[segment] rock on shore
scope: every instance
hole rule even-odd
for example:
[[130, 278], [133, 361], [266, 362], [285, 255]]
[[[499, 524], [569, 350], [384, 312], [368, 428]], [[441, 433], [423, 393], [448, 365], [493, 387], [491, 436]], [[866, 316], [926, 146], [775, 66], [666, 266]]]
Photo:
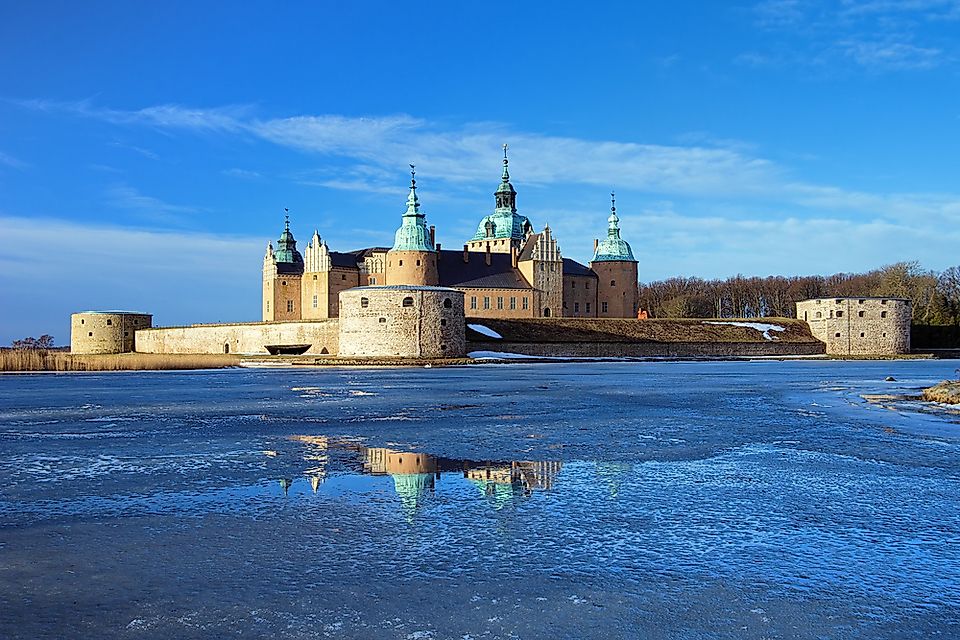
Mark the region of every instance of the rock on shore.
[[960, 381], [944, 381], [923, 391], [923, 398], [928, 401], [949, 404], [960, 404]]

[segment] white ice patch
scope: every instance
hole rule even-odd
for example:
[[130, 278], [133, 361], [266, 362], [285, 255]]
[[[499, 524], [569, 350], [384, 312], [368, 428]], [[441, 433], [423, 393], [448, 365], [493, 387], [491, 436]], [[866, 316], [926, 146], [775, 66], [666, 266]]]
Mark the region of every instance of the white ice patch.
[[468, 324], [467, 326], [471, 329], [479, 333], [495, 339], [502, 339], [502, 335], [491, 329], [483, 325], [477, 324]]
[[780, 338], [771, 335], [770, 331], [781, 332], [785, 331], [784, 327], [777, 325], [765, 323], [730, 321], [705, 321], [704, 324], [717, 325], [728, 325], [745, 327], [754, 329], [762, 332], [764, 339], [769, 340], [776, 340]]
[[494, 359], [498, 360], [507, 359], [531, 359], [537, 357], [522, 354], [490, 351], [476, 351], [468, 353], [468, 356], [475, 359]]

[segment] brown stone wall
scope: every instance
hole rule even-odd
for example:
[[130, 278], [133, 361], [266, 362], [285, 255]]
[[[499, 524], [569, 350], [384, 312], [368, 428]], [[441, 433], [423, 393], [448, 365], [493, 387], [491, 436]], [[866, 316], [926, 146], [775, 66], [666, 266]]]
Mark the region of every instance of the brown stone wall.
[[386, 285], [435, 286], [439, 281], [437, 266], [437, 254], [433, 252], [401, 251], [391, 251], [387, 253], [386, 276]]
[[196, 354], [217, 354], [228, 353], [251, 354], [267, 354], [266, 345], [288, 345], [311, 344], [307, 354], [316, 355], [336, 355], [338, 350], [339, 324], [335, 318], [331, 320], [201, 325], [147, 329], [136, 332], [136, 351], [144, 353]]
[[581, 342], [559, 343], [520, 343], [496, 341], [469, 341], [468, 352], [487, 351], [524, 354], [534, 356], [559, 357], [708, 357], [714, 358], [772, 356], [817, 355], [824, 353], [824, 345], [819, 343], [793, 343], [770, 341], [750, 343], [689, 343]]
[[148, 314], [97, 312], [85, 312], [71, 314], [71, 353], [80, 354], [107, 354], [131, 352], [135, 346], [135, 332], [140, 329], [149, 328], [152, 323], [152, 316]]
[[892, 355], [910, 352], [911, 305], [909, 300], [893, 298], [823, 298], [797, 302], [797, 317], [808, 323], [814, 336], [825, 343], [827, 353], [833, 355]]
[[563, 274], [563, 317], [597, 317], [597, 311], [598, 279], [591, 276], [578, 276]]
[[[536, 317], [538, 299], [534, 290], [529, 289], [463, 288], [465, 315], [473, 317], [498, 318], [527, 318]], [[511, 299], [513, 299], [515, 308], [511, 308]], [[524, 309], [524, 298], [528, 300]], [[489, 302], [489, 308], [485, 308]]]
[[624, 261], [599, 261], [590, 263], [591, 268], [599, 275], [597, 302], [598, 306], [597, 317], [604, 318], [636, 318], [638, 309], [638, 276], [637, 263]]
[[340, 355], [344, 357], [384, 357], [429, 358], [462, 357], [465, 352], [465, 327], [462, 292], [452, 289], [436, 287], [399, 287], [388, 286], [355, 288], [340, 293]]
[[[301, 275], [285, 275], [279, 274], [264, 283], [265, 294], [264, 298], [270, 304], [265, 307], [264, 317], [271, 321], [285, 321], [301, 319]], [[291, 311], [288, 302], [293, 302]]]

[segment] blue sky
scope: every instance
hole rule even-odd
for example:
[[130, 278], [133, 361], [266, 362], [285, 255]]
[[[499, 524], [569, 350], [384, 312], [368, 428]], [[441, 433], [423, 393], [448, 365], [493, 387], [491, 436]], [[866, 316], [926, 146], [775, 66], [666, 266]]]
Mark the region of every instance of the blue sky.
[[759, 2], [577, 3], [321, 2], [255, 3], [7, 2], [0, 13], [0, 342], [47, 332], [66, 342], [69, 312], [90, 308], [128, 308], [152, 312], [160, 324], [258, 319], [263, 247], [282, 230], [283, 208], [290, 207], [293, 230], [302, 245], [314, 228], [338, 251], [390, 243], [406, 201], [407, 163], [416, 162], [422, 207], [445, 247], [460, 247], [492, 205], [500, 170], [500, 144], [509, 143], [519, 209], [539, 228], [550, 223], [566, 256], [588, 261], [593, 238], [604, 233], [611, 187], [616, 189], [624, 236], [634, 247], [643, 281], [678, 275], [709, 277], [858, 271], [908, 259], [938, 270], [960, 262], [960, 194], [956, 156], [960, 143], [960, 0], [770, 1]]

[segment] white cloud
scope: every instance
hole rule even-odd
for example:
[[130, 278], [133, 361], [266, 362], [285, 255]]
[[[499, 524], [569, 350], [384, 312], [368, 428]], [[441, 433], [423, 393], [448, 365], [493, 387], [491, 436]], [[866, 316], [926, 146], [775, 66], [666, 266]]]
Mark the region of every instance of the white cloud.
[[195, 214], [203, 210], [193, 206], [172, 204], [151, 196], [145, 195], [135, 188], [128, 185], [120, 184], [107, 189], [105, 193], [108, 202], [111, 206], [133, 212], [147, 219], [170, 223], [178, 223], [183, 221], [191, 214]]
[[0, 151], [0, 165], [1, 165], [16, 169], [21, 169], [26, 167], [28, 165], [26, 163], [13, 156], [6, 153]]
[[[54, 219], [33, 219], [0, 215], [0, 233], [5, 241], [0, 244], [0, 284], [6, 300], [18, 303], [0, 305], [0, 344], [26, 335], [53, 334], [61, 345], [69, 340], [69, 314], [84, 309], [120, 308], [155, 312], [160, 324], [180, 324], [196, 322], [259, 320], [260, 266], [265, 246], [263, 239], [218, 234], [163, 232], [83, 224]], [[36, 259], [37, 237], [42, 238], [43, 259]], [[33, 310], [31, 314], [18, 313], [26, 304]]]

